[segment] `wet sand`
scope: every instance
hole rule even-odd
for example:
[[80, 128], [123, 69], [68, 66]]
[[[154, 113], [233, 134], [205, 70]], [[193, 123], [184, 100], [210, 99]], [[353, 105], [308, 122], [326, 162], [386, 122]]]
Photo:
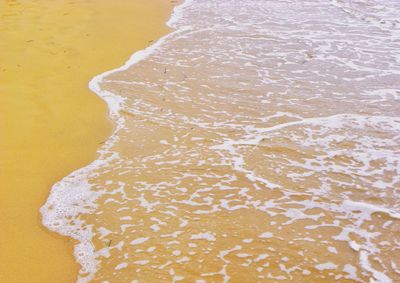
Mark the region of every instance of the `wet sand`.
[[396, 22], [390, 23], [400, 9], [368, 5], [372, 1], [362, 2], [353, 12], [340, 2], [321, 1], [204, 0], [184, 2], [185, 8], [174, 14], [171, 26], [175, 31], [119, 68], [95, 78], [90, 84], [109, 104], [116, 130], [99, 151], [99, 156], [93, 163], [72, 173], [55, 184], [42, 210], [44, 224], [51, 229], [79, 240], [75, 254], [82, 266], [82, 282], [195, 282], [398, 282], [400, 268], [398, 251], [400, 219], [399, 202], [400, 174], [399, 131], [400, 127], [399, 98], [400, 51]]
[[140, 1], [110, 1], [103, 0], [79, 2], [43, 1], [28, 2], [0, 1], [0, 155], [0, 246], [0, 282], [74, 282], [79, 268], [72, 255], [72, 240], [61, 237], [42, 227], [38, 210], [47, 198], [51, 185], [75, 169], [83, 166], [95, 158], [97, 148], [110, 134], [112, 127], [106, 116], [107, 108], [104, 102], [88, 90], [87, 83], [94, 75], [116, 67], [135, 51], [143, 48], [168, 31], [165, 25], [174, 3], [160, 0]]

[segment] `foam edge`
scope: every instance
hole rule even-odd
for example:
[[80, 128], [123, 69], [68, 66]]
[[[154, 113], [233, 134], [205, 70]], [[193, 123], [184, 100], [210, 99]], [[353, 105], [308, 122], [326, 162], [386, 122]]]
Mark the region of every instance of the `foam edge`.
[[94, 171], [108, 164], [113, 160], [117, 159], [119, 154], [110, 151], [111, 147], [118, 141], [118, 132], [124, 127], [125, 121], [119, 113], [124, 102], [124, 98], [115, 94], [101, 89], [100, 85], [105, 77], [111, 74], [125, 70], [145, 59], [153, 53], [170, 37], [176, 34], [191, 29], [185, 25], [178, 29], [177, 24], [183, 15], [184, 9], [192, 4], [194, 0], [185, 0], [181, 4], [174, 7], [171, 17], [166, 23], [167, 26], [175, 30], [160, 38], [155, 43], [144, 49], [133, 53], [129, 59], [120, 67], [105, 72], [95, 76], [88, 84], [90, 90], [106, 102], [109, 111], [108, 116], [114, 123], [114, 128], [113, 132], [102, 147], [97, 150], [98, 158], [86, 166], [76, 170], [53, 185], [48, 198], [45, 203], [40, 209], [43, 225], [50, 230], [74, 239], [78, 242], [74, 247], [74, 255], [81, 268], [77, 280], [78, 283], [83, 283], [91, 281], [99, 268], [99, 263], [95, 249], [91, 241], [94, 233], [92, 227], [87, 225], [83, 221], [78, 218], [79, 215], [91, 213], [95, 210], [97, 206], [94, 202], [104, 193], [101, 191], [96, 191], [92, 190], [92, 185], [87, 181]]

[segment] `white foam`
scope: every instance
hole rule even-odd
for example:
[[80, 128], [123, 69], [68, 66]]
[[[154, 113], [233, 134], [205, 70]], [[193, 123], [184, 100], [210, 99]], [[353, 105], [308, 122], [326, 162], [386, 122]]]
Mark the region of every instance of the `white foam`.
[[115, 267], [115, 270], [119, 270], [127, 267], [128, 265], [128, 263], [124, 262], [119, 264]]
[[337, 265], [331, 262], [326, 262], [328, 263], [322, 263], [315, 266], [316, 269], [323, 271], [323, 270], [336, 269], [337, 267]]
[[343, 271], [348, 273], [349, 275], [345, 277], [348, 278], [353, 279], [357, 279], [357, 267], [356, 269], [353, 265], [347, 264], [346, 264], [343, 269]]
[[360, 258], [361, 266], [366, 270], [372, 273], [372, 274], [376, 280], [371, 279], [371, 282], [378, 283], [392, 283], [393, 281], [382, 272], [379, 271], [373, 268], [370, 263], [368, 257], [369, 256], [368, 252], [363, 250], [363, 251], [360, 252]]
[[129, 243], [132, 245], [137, 245], [145, 242], [149, 240], [149, 238], [147, 237], [139, 237], [141, 238], [137, 238]]
[[[265, 226], [262, 231], [267, 230], [270, 222], [275, 233], [266, 232], [259, 235], [259, 239], [267, 239], [275, 237], [280, 241], [285, 240], [277, 235], [286, 230], [294, 223], [313, 222], [305, 227], [306, 234], [299, 235], [290, 240], [288, 246], [302, 240], [320, 252], [327, 248], [330, 253], [324, 252], [315, 255], [312, 263], [322, 270], [330, 270], [328, 275], [338, 279], [342, 276], [353, 277], [358, 282], [357, 274], [351, 265], [344, 266], [348, 274], [333, 275], [338, 252], [325, 238], [330, 236], [318, 234], [319, 229], [325, 227], [334, 227], [341, 230], [332, 240], [346, 241], [355, 252], [367, 251], [371, 258], [380, 255], [376, 243], [382, 229], [373, 227], [368, 222], [374, 213], [386, 213], [390, 218], [398, 219], [398, 213], [391, 203], [375, 205], [343, 200], [348, 198], [357, 199], [360, 194], [350, 194], [357, 189], [364, 189], [368, 199], [379, 196], [392, 189], [400, 179], [396, 177], [390, 179], [390, 175], [400, 171], [398, 165], [398, 155], [395, 151], [397, 139], [391, 138], [399, 128], [400, 120], [391, 116], [393, 112], [378, 111], [372, 102], [389, 104], [395, 96], [397, 92], [372, 93], [362, 88], [359, 94], [363, 97], [359, 100], [354, 98], [351, 93], [336, 93], [340, 86], [333, 86], [332, 80], [343, 82], [343, 86], [349, 88], [372, 77], [368, 76], [352, 79], [353, 72], [359, 75], [363, 72], [376, 74], [380, 77], [390, 74], [390, 58], [382, 61], [389, 66], [383, 70], [362, 64], [363, 53], [371, 53], [367, 50], [360, 50], [360, 60], [346, 60], [336, 53], [337, 44], [343, 52], [358, 47], [351, 44], [353, 40], [349, 39], [348, 43], [352, 48], [342, 48], [341, 43], [350, 35], [340, 31], [340, 23], [333, 21], [330, 27], [338, 31], [324, 38], [317, 25], [311, 24], [312, 33], [308, 21], [313, 21], [313, 14], [301, 25], [303, 30], [293, 30], [291, 24], [302, 20], [302, 15], [287, 22], [279, 22], [282, 15], [293, 13], [286, 6], [278, 18], [274, 32], [275, 23], [267, 28], [252, 21], [265, 19], [264, 13], [259, 13], [260, 19], [252, 17], [259, 12], [255, 9], [246, 10], [249, 6], [239, 6], [243, 2], [225, 1], [196, 1], [203, 7], [235, 4], [227, 14], [226, 25], [216, 25], [211, 16], [209, 21], [203, 19], [198, 9], [193, 9], [202, 20], [197, 27], [185, 26], [185, 33], [174, 32], [171, 41], [165, 40], [166, 45], [155, 54], [153, 47], [137, 53], [126, 64], [127, 68], [153, 54], [149, 59], [150, 64], [171, 64], [177, 73], [189, 67], [191, 71], [206, 70], [212, 73], [206, 80], [200, 82], [202, 88], [207, 89], [206, 93], [198, 92], [193, 93], [191, 88], [183, 83], [175, 83], [172, 75], [166, 77], [163, 96], [168, 97], [179, 106], [180, 101], [185, 99], [203, 112], [194, 118], [174, 113], [176, 109], [164, 111], [160, 116], [153, 111], [159, 111], [158, 105], [143, 99], [133, 101], [128, 94], [125, 99], [106, 92], [98, 94], [109, 104], [110, 115], [117, 125], [116, 132], [124, 127], [124, 120], [118, 113], [121, 107], [131, 113], [172, 129], [177, 136], [159, 142], [164, 145], [159, 147], [164, 150], [169, 145], [174, 158], [164, 158], [168, 153], [161, 153], [145, 157], [139, 161], [143, 166], [151, 169], [147, 162], [152, 162], [164, 171], [171, 169], [171, 165], [182, 164], [190, 170], [195, 167], [210, 169], [208, 173], [179, 173], [173, 176], [175, 182], [131, 184], [137, 193], [132, 201], [138, 202], [137, 209], [143, 209], [149, 214], [160, 212], [178, 221], [182, 206], [196, 206], [200, 208], [185, 215], [185, 220], [179, 219], [179, 225], [183, 231], [170, 231], [169, 221], [163, 222], [157, 218], [150, 218], [156, 223], [149, 227], [143, 223], [129, 230], [144, 228], [143, 233], [157, 234], [160, 241], [172, 248], [169, 253], [175, 255], [174, 262], [186, 262], [186, 257], [181, 258], [180, 251], [175, 250], [180, 241], [192, 233], [198, 233], [189, 236], [191, 240], [215, 241], [220, 238], [219, 232], [209, 231], [201, 234], [192, 220], [204, 219], [206, 215], [210, 220], [217, 212], [230, 213], [239, 210], [258, 210], [276, 221], [265, 221]], [[241, 76], [252, 83], [235, 82], [235, 76], [239, 77], [240, 71], [227, 72], [222, 68], [200, 64], [201, 68], [196, 69], [191, 65], [200, 63], [203, 57], [211, 63], [235, 64], [244, 60], [246, 68], [257, 70], [259, 79], [252, 81], [246, 72]], [[299, 40], [307, 39], [307, 45], [311, 44], [317, 54], [306, 62], [311, 67], [293, 66], [299, 70], [294, 71], [295, 77], [285, 76], [285, 66], [294, 65], [291, 56], [303, 61], [303, 50], [292, 47], [294, 39], [298, 45]], [[237, 256], [251, 269], [249, 255], [264, 266], [256, 269], [264, 271], [271, 261], [267, 254], [247, 253], [252, 239], [243, 238], [243, 234], [229, 240], [243, 245], [243, 249]], [[223, 276], [225, 282], [229, 280], [231, 257], [224, 258], [232, 249], [220, 251], [218, 259], [223, 264], [221, 269], [207, 274]], [[219, 32], [222, 39], [221, 46], [212, 46], [212, 50], [204, 49], [194, 36], [204, 33], [203, 41], [214, 41], [211, 37]], [[296, 266], [288, 268], [280, 262], [282, 275], [260, 274], [263, 278], [289, 279], [291, 270], [302, 268]], [[152, 96], [152, 87], [158, 88], [154, 83], [113, 81], [117, 83], [127, 84], [139, 89], [146, 88]], [[280, 1], [260, 1], [252, 3], [271, 12], [281, 5]], [[311, 1], [309, 4], [325, 13], [336, 9], [322, 1]], [[313, 68], [312, 64], [323, 64], [333, 62], [339, 70], [332, 73], [327, 69], [323, 71]], [[199, 244], [188, 243], [192, 250], [186, 254], [201, 258], [200, 241], [193, 241]], [[270, 145], [276, 146], [282, 158], [263, 159], [265, 153], [269, 154]], [[181, 129], [187, 130], [188, 125], [201, 129], [200, 133], [187, 134], [178, 138]], [[304, 158], [293, 158], [282, 149], [286, 147], [291, 151], [304, 150]], [[325, 106], [326, 100], [333, 101], [339, 97], [343, 98], [343, 104], [339, 101], [324, 109], [312, 109], [319, 106], [319, 101]], [[219, 82], [229, 84], [229, 96], [218, 92]], [[272, 199], [258, 198], [265, 193], [265, 188], [278, 189], [271, 193]], [[185, 153], [185, 139], [196, 145], [196, 149]], [[346, 103], [353, 105], [363, 104], [373, 109], [372, 113], [362, 107], [352, 110]], [[271, 52], [263, 45], [256, 45], [260, 41], [273, 41]], [[265, 249], [276, 254], [278, 249], [273, 240]], [[240, 106], [240, 110], [234, 115], [225, 109], [225, 105], [232, 107]], [[206, 104], [209, 98], [218, 98], [221, 105]], [[93, 87], [101, 93], [100, 83], [106, 81], [100, 77]], [[212, 134], [212, 138], [200, 138], [203, 129]], [[181, 42], [182, 38], [195, 43], [196, 48], [188, 48], [185, 41]], [[209, 247], [202, 251], [206, 256], [215, 245], [209, 242]], [[219, 184], [209, 185], [207, 179], [220, 179]], [[370, 266], [364, 262], [362, 273], [370, 272]], [[121, 232], [128, 234], [127, 227], [134, 226], [122, 224]], [[227, 175], [219, 174], [218, 166], [224, 166], [223, 171], [228, 171]], [[282, 254], [282, 261], [293, 263], [292, 259]], [[386, 163], [378, 168], [371, 166], [371, 162]], [[203, 151], [214, 156], [209, 158], [200, 158]], [[281, 61], [275, 69], [271, 62], [277, 58]], [[296, 95], [298, 83], [303, 84], [300, 95]], [[237, 42], [238, 51], [228, 52], [234, 46], [233, 41]], [[192, 82], [198, 78], [189, 76], [182, 80]], [[259, 164], [252, 165], [253, 157], [261, 159]], [[140, 172], [127, 167], [124, 173]], [[241, 100], [237, 90], [243, 91], [245, 99]], [[171, 27], [179, 22], [175, 19], [168, 22]], [[307, 209], [315, 209], [324, 212], [309, 213]], [[131, 241], [138, 246], [144, 238]], [[169, 261], [159, 267], [162, 269], [173, 263]], [[298, 252], [300, 256], [310, 259], [306, 253]], [[172, 269], [173, 280], [180, 279]], [[258, 108], [258, 101], [264, 101], [263, 108]], [[117, 203], [117, 198], [110, 198], [106, 201]], [[202, 100], [203, 104], [197, 104], [197, 94]], [[239, 16], [232, 12], [243, 8]], [[170, 196], [166, 199], [161, 196], [161, 191]], [[293, 182], [295, 186], [286, 185], [283, 181]], [[273, 199], [275, 195], [283, 194], [281, 199]], [[304, 80], [309, 74], [313, 76], [312, 80]], [[329, 90], [327, 96], [319, 93], [325, 90]], [[348, 181], [340, 180], [343, 176], [350, 177]], [[145, 251], [139, 246], [136, 251], [140, 253]], [[384, 89], [384, 86], [376, 86], [372, 89]], [[302, 185], [305, 180], [312, 188]], [[173, 13], [178, 15], [183, 11], [179, 9]], [[289, 24], [287, 31], [279, 30]], [[85, 234], [78, 234], [79, 238], [85, 239]], [[305, 275], [310, 274], [309, 270], [302, 270]], [[326, 263], [325, 254], [332, 262]], [[224, 42], [229, 36], [233, 42]], [[151, 256], [155, 259], [160, 254], [156, 253]], [[245, 107], [254, 108], [248, 113]], [[351, 241], [353, 234], [358, 242]], [[214, 108], [215, 112], [208, 110], [208, 106]], [[222, 238], [227, 239], [228, 235], [223, 233]], [[153, 252], [154, 248], [149, 248], [146, 252]], [[281, 45], [280, 39], [289, 46]], [[93, 204], [96, 200], [97, 195], [93, 195]], [[112, 145], [112, 140], [107, 142], [107, 146]], [[152, 268], [155, 260], [150, 259]], [[385, 130], [391, 133], [387, 138]], [[391, 172], [383, 178], [384, 172]], [[269, 177], [277, 171], [277, 176]], [[315, 245], [311, 243], [323, 243], [323, 245]], [[208, 9], [210, 13], [219, 12]], [[282, 92], [274, 89], [284, 88]], [[189, 183], [181, 182], [187, 178]], [[332, 19], [328, 17], [328, 26]], [[252, 50], [256, 46], [260, 51]], [[104, 255], [109, 250], [103, 249]], [[341, 113], [346, 110], [352, 113]], [[329, 10], [323, 11], [327, 5]], [[116, 70], [124, 70], [124, 66]], [[327, 24], [321, 21], [321, 26]], [[253, 63], [245, 62], [251, 59]], [[266, 88], [273, 90], [265, 92]], [[313, 99], [318, 103], [313, 105]], [[275, 112], [278, 108], [284, 110]], [[132, 233], [127, 238], [132, 239]], [[133, 261], [131, 256], [129, 263]]]
[[259, 238], [272, 238], [273, 236], [274, 235], [270, 232], [265, 232], [261, 234], [260, 233]]
[[80, 274], [76, 282], [83, 283], [88, 282], [91, 280], [98, 269], [98, 262], [94, 248], [91, 242], [93, 235], [91, 226], [85, 228], [83, 223], [78, 224], [73, 224], [66, 218], [78, 219], [78, 215], [92, 212], [96, 207], [95, 200], [102, 195], [103, 191], [92, 191], [91, 186], [87, 181], [88, 177], [99, 168], [118, 158], [118, 154], [108, 151], [118, 139], [117, 133], [124, 127], [125, 120], [119, 113], [125, 100], [124, 98], [116, 94], [103, 90], [100, 85], [107, 76], [114, 73], [128, 69], [131, 66], [143, 60], [158, 49], [169, 37], [189, 29], [187, 26], [178, 27], [179, 20], [182, 16], [184, 8], [189, 6], [193, 0], [187, 0], [175, 7], [171, 17], [166, 24], [172, 28], [176, 28], [176, 30], [162, 37], [152, 45], [143, 50], [134, 53], [124, 65], [116, 69], [110, 70], [96, 76], [89, 82], [89, 88], [107, 103], [110, 117], [115, 122], [115, 129], [110, 137], [98, 151], [98, 158], [88, 165], [75, 171], [52, 186], [50, 194], [45, 204], [41, 207], [40, 212], [42, 216], [42, 224], [51, 230], [57, 232], [62, 235], [74, 238], [79, 242], [74, 248], [74, 254], [76, 259], [81, 266]]
[[373, 204], [361, 202], [357, 202], [349, 200], [345, 200], [343, 204], [349, 209], [352, 210], [356, 210], [361, 211], [364, 215], [368, 216], [366, 218], [370, 219], [371, 215], [374, 213], [379, 212], [384, 213], [395, 219], [400, 219], [400, 212], [393, 211], [392, 209], [383, 208]]
[[338, 254], [337, 249], [335, 247], [331, 246], [329, 248], [328, 246], [328, 251], [334, 254]]
[[203, 239], [209, 241], [214, 241], [216, 240], [215, 236], [212, 233], [208, 232], [204, 232], [206, 233], [193, 234], [190, 239], [196, 240], [200, 240]]

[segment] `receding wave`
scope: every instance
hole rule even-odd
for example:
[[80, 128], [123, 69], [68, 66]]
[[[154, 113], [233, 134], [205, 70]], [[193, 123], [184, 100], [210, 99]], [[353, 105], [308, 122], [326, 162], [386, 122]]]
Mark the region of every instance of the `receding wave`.
[[98, 158], [91, 164], [74, 172], [54, 185], [46, 203], [41, 209], [44, 225], [54, 231], [77, 240], [75, 256], [82, 267], [77, 281], [114, 282], [396, 282], [400, 279], [400, 202], [400, 43], [397, 23], [400, 16], [400, 7], [397, 2], [353, 1], [325, 1], [206, 0], [188, 1], [177, 7], [168, 24], [175, 30], [150, 47], [133, 55], [122, 67], [99, 75], [90, 82], [90, 88], [108, 103], [115, 131], [98, 152]]

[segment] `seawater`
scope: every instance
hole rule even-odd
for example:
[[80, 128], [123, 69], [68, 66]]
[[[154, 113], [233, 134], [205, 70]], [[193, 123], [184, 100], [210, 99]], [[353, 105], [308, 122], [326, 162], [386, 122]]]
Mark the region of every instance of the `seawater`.
[[115, 130], [99, 151], [98, 159], [55, 184], [46, 203], [41, 209], [44, 226], [77, 240], [75, 256], [82, 267], [78, 282], [399, 282], [400, 276], [400, 1], [357, 1], [203, 0], [186, 2], [177, 8], [168, 24], [176, 30], [146, 49], [137, 53], [122, 67], [97, 76], [90, 83], [90, 88], [108, 103]]

